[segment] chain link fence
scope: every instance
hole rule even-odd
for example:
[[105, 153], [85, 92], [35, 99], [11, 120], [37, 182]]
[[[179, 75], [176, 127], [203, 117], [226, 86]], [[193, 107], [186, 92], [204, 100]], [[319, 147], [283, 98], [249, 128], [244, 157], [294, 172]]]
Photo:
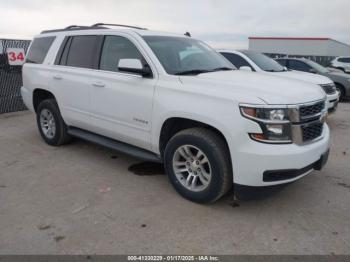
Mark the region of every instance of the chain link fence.
[[0, 114], [5, 113], [26, 110], [26, 108], [21, 98], [20, 89], [22, 85], [22, 66], [11, 66], [9, 63], [6, 50], [9, 48], [23, 48], [27, 52], [29, 46], [31, 41], [27, 40], [0, 39]]

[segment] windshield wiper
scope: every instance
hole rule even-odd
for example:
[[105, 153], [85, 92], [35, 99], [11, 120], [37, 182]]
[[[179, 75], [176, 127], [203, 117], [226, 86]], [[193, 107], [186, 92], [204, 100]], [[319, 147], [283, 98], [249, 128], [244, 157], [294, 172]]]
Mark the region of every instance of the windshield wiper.
[[219, 67], [212, 70], [213, 71], [228, 71], [235, 70], [233, 68], [225, 67]]
[[198, 74], [214, 72], [219, 71], [224, 71], [233, 70], [232, 68], [226, 67], [219, 67], [211, 70], [197, 69], [183, 71], [175, 73], [175, 75], [198, 75]]
[[272, 70], [265, 70], [263, 71], [270, 72], [283, 72], [286, 70], [276, 70], [270, 69]]
[[212, 70], [207, 70], [193, 69], [195, 70], [191, 70], [181, 71], [174, 74], [176, 75], [199, 75], [197, 74], [212, 72]]

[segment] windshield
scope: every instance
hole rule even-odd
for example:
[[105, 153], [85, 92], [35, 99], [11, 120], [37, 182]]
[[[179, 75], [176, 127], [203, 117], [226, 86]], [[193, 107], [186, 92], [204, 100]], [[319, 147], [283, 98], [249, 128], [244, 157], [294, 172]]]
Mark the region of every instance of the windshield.
[[143, 36], [143, 38], [150, 47], [168, 74], [176, 75], [195, 74], [224, 70], [232, 70], [236, 68], [228, 62], [224, 57], [202, 42], [191, 38], [162, 36]]
[[281, 72], [285, 71], [284, 67], [279, 64], [279, 63], [265, 55], [257, 52], [249, 51], [242, 51], [242, 53], [243, 53], [253, 61], [258, 67], [264, 71], [273, 72]]
[[329, 72], [329, 70], [321, 65], [317, 63], [310, 60], [311, 61], [307, 61], [307, 65], [308, 64], [313, 68], [320, 73], [325, 73]]

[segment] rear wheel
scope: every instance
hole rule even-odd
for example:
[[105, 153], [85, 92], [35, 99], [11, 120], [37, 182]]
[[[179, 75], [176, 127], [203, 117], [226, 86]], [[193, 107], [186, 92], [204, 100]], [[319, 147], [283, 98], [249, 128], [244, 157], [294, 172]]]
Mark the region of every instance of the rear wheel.
[[165, 168], [172, 184], [178, 193], [185, 198], [198, 203], [207, 203], [214, 202], [226, 193], [231, 188], [233, 183], [232, 172], [228, 149], [223, 139], [212, 131], [202, 128], [192, 128], [181, 131], [171, 138], [166, 147], [164, 158]]
[[58, 146], [69, 142], [71, 138], [67, 132], [67, 127], [62, 118], [57, 104], [55, 99], [49, 99], [42, 101], [39, 105], [37, 109], [37, 123], [40, 134], [47, 144], [54, 146]]

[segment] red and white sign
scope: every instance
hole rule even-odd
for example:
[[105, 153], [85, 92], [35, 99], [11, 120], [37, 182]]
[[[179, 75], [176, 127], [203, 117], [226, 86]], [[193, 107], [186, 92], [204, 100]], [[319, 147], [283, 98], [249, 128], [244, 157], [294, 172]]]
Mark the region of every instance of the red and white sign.
[[8, 58], [9, 65], [14, 65], [12, 66], [19, 65], [23, 65], [25, 61], [25, 52], [23, 48], [7, 48], [6, 50]]

